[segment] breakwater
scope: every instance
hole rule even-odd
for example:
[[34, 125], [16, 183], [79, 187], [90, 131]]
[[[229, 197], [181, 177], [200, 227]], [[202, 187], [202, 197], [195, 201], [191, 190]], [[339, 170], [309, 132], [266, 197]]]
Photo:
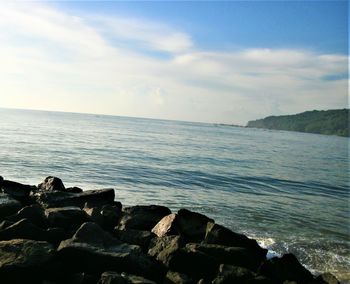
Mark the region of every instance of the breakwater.
[[207, 216], [185, 209], [181, 209], [174, 213], [167, 207], [159, 205], [144, 205], [125, 207], [115, 199], [114, 189], [90, 190], [84, 191], [77, 187], [66, 188], [61, 180], [55, 177], [48, 177], [37, 186], [26, 185], [0, 178], [0, 275], [1, 283], [195, 283], [269, 283], [273, 284], [284, 283], [312, 284], [321, 283], [339, 283], [331, 273], [325, 273], [316, 276], [302, 266], [293, 254], [286, 254], [281, 257], [266, 258], [267, 250], [260, 247], [256, 241], [222, 226]]

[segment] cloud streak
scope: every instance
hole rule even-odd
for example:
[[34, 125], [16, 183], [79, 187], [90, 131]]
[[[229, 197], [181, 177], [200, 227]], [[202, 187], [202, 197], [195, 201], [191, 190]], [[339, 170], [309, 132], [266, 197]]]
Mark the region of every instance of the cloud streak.
[[48, 5], [21, 2], [14, 4], [1, 4], [0, 15], [0, 83], [1, 87], [0, 104], [5, 107], [15, 107], [85, 112], [210, 122], [245, 123], [249, 120], [272, 114], [294, 113], [310, 109], [342, 108], [347, 106], [347, 79], [341, 74], [347, 74], [348, 56], [333, 54], [320, 54], [314, 51], [299, 49], [264, 49], [248, 48], [224, 52], [206, 49], [196, 45], [191, 35], [177, 28], [143, 19], [119, 17], [110, 18], [97, 14], [74, 14]]

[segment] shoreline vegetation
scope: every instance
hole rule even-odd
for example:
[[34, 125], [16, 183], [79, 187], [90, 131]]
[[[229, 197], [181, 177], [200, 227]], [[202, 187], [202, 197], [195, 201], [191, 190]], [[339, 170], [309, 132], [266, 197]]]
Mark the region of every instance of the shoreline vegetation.
[[293, 254], [267, 259], [267, 250], [259, 246], [256, 241], [222, 226], [207, 216], [185, 209], [181, 209], [175, 213], [165, 206], [155, 205], [143, 205], [124, 207], [115, 198], [114, 189], [89, 190], [85, 191], [77, 187], [66, 188], [59, 178], [50, 176], [37, 186], [26, 185], [0, 178], [0, 283], [73, 283], [97, 283], [101, 284], [122, 283], [176, 283], [221, 284], [225, 283], [298, 284], [340, 283], [332, 274], [326, 273], [316, 276], [302, 266]]
[[293, 115], [271, 116], [262, 119], [258, 119], [253, 121], [249, 121], [246, 127], [249, 128], [259, 128], [279, 130], [293, 131], [311, 133], [329, 135], [334, 135], [346, 137], [350, 137], [349, 124], [349, 109], [339, 109], [337, 110], [318, 110], [308, 111]]

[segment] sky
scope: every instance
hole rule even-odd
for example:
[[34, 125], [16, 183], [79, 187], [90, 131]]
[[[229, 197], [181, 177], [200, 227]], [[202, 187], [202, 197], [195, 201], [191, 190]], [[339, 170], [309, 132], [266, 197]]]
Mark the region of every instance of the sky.
[[224, 123], [245, 125], [248, 121], [272, 115], [292, 114], [315, 109], [335, 109], [348, 107], [348, 17], [349, 9], [347, 1], [308, 1], [150, 1], [0, 1], [0, 107], [91, 113], [190, 121]]

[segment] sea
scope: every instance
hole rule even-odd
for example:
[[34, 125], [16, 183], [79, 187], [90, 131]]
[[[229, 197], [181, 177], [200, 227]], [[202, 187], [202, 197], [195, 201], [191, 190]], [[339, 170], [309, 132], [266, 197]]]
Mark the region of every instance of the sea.
[[350, 283], [349, 160], [349, 138], [314, 134], [237, 127], [213, 124], [87, 114], [6, 109], [0, 109], [0, 175], [7, 179], [29, 184], [39, 184], [46, 176], [53, 175], [62, 179], [66, 187], [77, 186], [86, 189], [114, 188], [117, 200], [125, 206], [158, 204], [168, 206], [174, 213], [181, 207], [207, 215], [235, 232], [243, 233], [258, 240], [261, 245], [269, 249], [268, 257], [279, 256], [287, 252], [294, 253], [303, 265], [315, 273], [330, 272], [337, 276], [343, 283]]

